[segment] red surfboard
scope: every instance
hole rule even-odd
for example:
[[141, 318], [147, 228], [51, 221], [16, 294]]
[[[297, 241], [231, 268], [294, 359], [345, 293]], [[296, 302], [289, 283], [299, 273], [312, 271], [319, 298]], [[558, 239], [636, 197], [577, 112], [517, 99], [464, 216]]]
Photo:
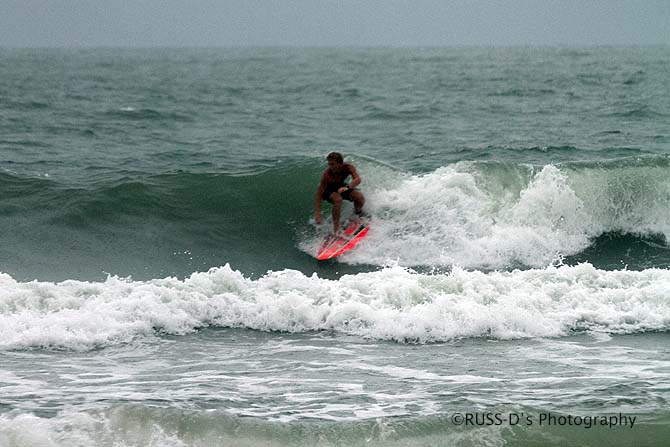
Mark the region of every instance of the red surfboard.
[[351, 217], [345, 224], [343, 233], [337, 234], [331, 234], [326, 237], [317, 253], [317, 260], [325, 260], [335, 258], [352, 249], [365, 237], [368, 232], [369, 228], [359, 217]]

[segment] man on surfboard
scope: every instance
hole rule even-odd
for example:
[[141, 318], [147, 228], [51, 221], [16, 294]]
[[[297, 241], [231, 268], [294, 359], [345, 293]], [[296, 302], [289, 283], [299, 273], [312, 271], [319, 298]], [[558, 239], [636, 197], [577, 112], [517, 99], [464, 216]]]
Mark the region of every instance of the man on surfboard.
[[[326, 200], [333, 204], [332, 212], [334, 233], [338, 233], [340, 226], [340, 218], [342, 203], [343, 199], [353, 202], [355, 213], [361, 215], [365, 199], [361, 191], [354, 189], [361, 183], [361, 179], [357, 172], [356, 168], [351, 164], [344, 162], [342, 154], [335, 152], [331, 152], [327, 157], [328, 168], [324, 171], [318, 188], [316, 193], [315, 210], [315, 219], [317, 224], [322, 224], [321, 207], [321, 201]], [[353, 179], [348, 183], [344, 183], [349, 176]]]

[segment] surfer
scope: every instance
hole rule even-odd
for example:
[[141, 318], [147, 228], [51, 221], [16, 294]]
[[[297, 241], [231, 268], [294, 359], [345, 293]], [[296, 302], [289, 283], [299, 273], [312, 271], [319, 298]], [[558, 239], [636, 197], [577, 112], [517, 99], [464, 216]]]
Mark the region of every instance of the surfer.
[[[361, 215], [365, 199], [361, 191], [354, 188], [361, 183], [361, 179], [356, 169], [352, 164], [344, 163], [342, 154], [336, 152], [332, 152], [326, 156], [328, 167], [323, 174], [315, 198], [315, 219], [317, 224], [322, 224], [321, 207], [321, 201], [326, 200], [333, 204], [332, 211], [334, 233], [338, 232], [340, 228], [340, 217], [343, 198], [354, 203], [354, 210], [357, 215]], [[350, 175], [352, 179], [348, 184], [344, 182]]]

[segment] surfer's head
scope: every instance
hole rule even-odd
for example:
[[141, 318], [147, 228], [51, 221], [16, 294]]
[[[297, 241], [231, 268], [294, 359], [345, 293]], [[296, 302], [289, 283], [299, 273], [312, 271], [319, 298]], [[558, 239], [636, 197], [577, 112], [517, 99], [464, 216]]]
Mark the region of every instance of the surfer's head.
[[332, 171], [337, 171], [342, 166], [344, 162], [342, 154], [338, 152], [332, 152], [328, 154], [326, 158], [328, 163], [328, 168]]

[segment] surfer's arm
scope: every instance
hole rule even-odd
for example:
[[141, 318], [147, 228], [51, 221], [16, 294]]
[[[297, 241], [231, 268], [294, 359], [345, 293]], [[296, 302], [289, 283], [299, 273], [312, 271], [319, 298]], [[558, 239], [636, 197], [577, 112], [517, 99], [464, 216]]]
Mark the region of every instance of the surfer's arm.
[[351, 189], [355, 188], [356, 186], [360, 185], [361, 181], [361, 179], [355, 167], [354, 166], [350, 166], [350, 174], [352, 178], [352, 181], [348, 183], [348, 188]]

